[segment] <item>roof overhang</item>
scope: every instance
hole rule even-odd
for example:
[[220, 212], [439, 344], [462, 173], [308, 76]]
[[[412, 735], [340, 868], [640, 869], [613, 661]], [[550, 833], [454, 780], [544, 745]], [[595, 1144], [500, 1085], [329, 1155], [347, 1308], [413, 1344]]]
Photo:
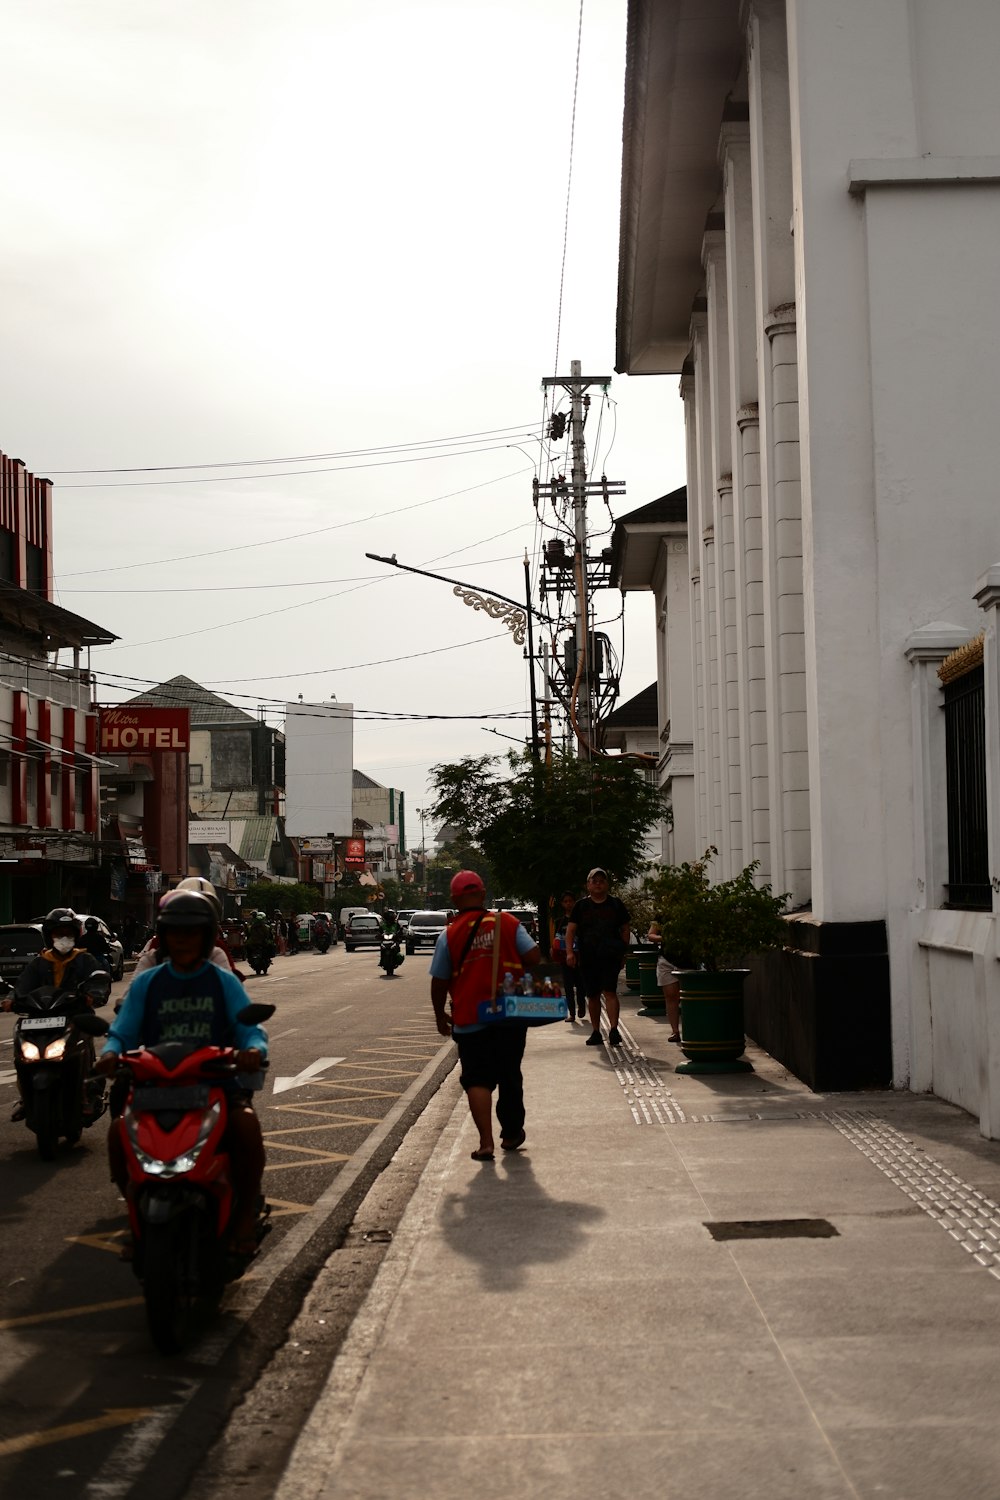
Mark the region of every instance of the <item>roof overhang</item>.
[[720, 191], [718, 144], [726, 103], [739, 78], [744, 49], [739, 23], [740, 0], [629, 0], [628, 12], [620, 234], [616, 372], [634, 374], [679, 373], [689, 348], [692, 305], [703, 281], [701, 251], [706, 222]]
[[37, 639], [41, 648], [46, 651], [87, 646], [109, 644], [117, 640], [118, 636], [30, 591], [5, 582], [0, 582], [0, 629], [3, 623]]
[[662, 542], [668, 538], [687, 539], [687, 522], [635, 522], [621, 521], [616, 524], [611, 585], [625, 592], [654, 589]]

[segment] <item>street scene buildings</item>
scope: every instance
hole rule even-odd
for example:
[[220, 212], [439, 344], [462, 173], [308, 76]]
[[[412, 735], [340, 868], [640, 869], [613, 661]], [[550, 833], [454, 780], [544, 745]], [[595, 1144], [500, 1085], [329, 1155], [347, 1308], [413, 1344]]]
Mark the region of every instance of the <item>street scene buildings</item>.
[[353, 6], [338, 0], [176, 7], [48, 2], [10, 9], [0, 120], [8, 193], [0, 451], [0, 1065], [5, 1271], [0, 1291], [0, 1488], [18, 1500], [466, 1500], [607, 1500], [997, 1500], [1000, 1287], [1000, 513], [995, 492], [1000, 343], [1000, 6], [993, 0], [551, 0], [510, 7]]

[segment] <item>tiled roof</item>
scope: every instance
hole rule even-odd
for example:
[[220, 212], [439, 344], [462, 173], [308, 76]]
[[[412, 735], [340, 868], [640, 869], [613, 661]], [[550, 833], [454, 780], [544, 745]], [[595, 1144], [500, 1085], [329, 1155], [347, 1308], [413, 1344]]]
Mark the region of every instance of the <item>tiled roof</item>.
[[627, 523], [639, 524], [661, 522], [684, 523], [687, 519], [687, 494], [686, 485], [681, 487], [625, 515], [616, 518], [616, 525]]
[[657, 685], [655, 681], [633, 697], [617, 707], [604, 722], [604, 726], [609, 729], [648, 728], [656, 729], [658, 725], [658, 700]]
[[352, 785], [354, 789], [365, 790], [385, 790], [381, 783], [379, 783], [359, 770], [354, 769]]
[[191, 709], [191, 725], [254, 724], [258, 721], [251, 715], [229, 703], [225, 699], [201, 686], [185, 675], [179, 675], [150, 690], [125, 701], [130, 704], [169, 707], [185, 707]]

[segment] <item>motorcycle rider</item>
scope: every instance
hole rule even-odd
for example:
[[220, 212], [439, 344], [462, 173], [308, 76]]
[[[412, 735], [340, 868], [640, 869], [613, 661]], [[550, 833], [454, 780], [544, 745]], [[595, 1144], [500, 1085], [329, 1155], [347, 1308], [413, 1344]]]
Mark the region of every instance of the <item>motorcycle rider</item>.
[[245, 945], [248, 953], [255, 948], [260, 948], [269, 957], [273, 957], [276, 950], [272, 929], [265, 913], [258, 910], [251, 915], [247, 932]]
[[[263, 1087], [261, 1064], [268, 1054], [267, 1032], [260, 1026], [246, 1026], [236, 1018], [247, 1002], [237, 977], [208, 960], [217, 940], [217, 915], [206, 895], [198, 891], [173, 892], [170, 902], [161, 903], [156, 936], [166, 958], [135, 980], [109, 1033], [96, 1069], [113, 1075], [121, 1052], [169, 1040], [237, 1047], [238, 1074], [229, 1087], [229, 1111], [224, 1147], [229, 1152], [236, 1203], [232, 1226], [233, 1251], [240, 1255], [252, 1255], [256, 1248], [255, 1228], [265, 1155], [261, 1126], [251, 1103], [251, 1091]], [[122, 1119], [114, 1119], [108, 1135], [110, 1175], [124, 1197], [128, 1181]]]
[[[0, 1005], [4, 1011], [11, 1011], [14, 1001], [41, 987], [52, 987], [58, 992], [70, 992], [74, 998], [77, 987], [92, 974], [104, 967], [82, 946], [83, 924], [71, 908], [58, 907], [51, 910], [42, 920], [42, 934], [46, 947], [28, 962], [16, 981], [13, 992]], [[19, 1121], [25, 1118], [24, 1101], [19, 1101], [12, 1110], [11, 1121]]]
[[93, 916], [86, 918], [83, 927], [83, 932], [80, 945], [104, 967], [111, 973], [110, 947], [107, 940], [101, 931], [97, 919]]

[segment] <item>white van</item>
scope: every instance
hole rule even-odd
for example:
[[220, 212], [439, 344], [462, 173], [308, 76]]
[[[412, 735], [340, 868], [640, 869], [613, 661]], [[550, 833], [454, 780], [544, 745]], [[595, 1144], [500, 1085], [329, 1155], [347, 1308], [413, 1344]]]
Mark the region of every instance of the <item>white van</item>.
[[348, 906], [340, 909], [339, 918], [339, 922], [340, 932], [343, 933], [349, 919], [352, 915], [368, 915], [372, 913], [372, 908], [365, 906]]

